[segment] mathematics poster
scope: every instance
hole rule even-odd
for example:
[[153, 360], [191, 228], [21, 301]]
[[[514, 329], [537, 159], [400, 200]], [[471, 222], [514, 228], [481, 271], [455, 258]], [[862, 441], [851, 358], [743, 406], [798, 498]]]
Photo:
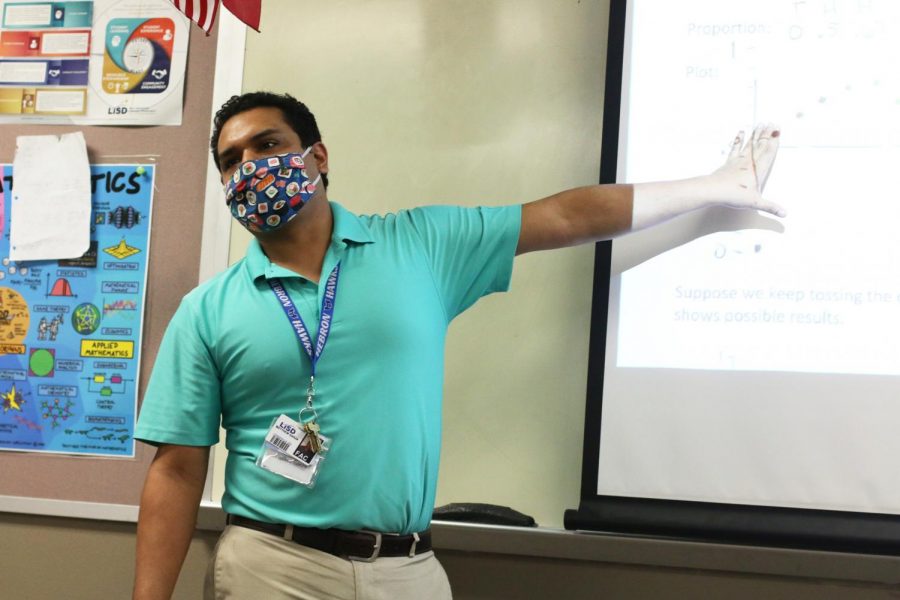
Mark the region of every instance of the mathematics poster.
[[18, 262], [9, 261], [9, 198], [14, 183], [11, 165], [0, 165], [3, 177], [0, 204], [5, 207], [0, 238], [0, 450], [130, 457], [134, 455], [134, 433], [154, 174], [154, 165], [92, 165], [92, 228], [90, 249], [78, 259]]
[[0, 123], [23, 123], [101, 125], [181, 125], [183, 88], [190, 22], [167, 0], [79, 0], [55, 2], [36, 2], [32, 0], [0, 0]]

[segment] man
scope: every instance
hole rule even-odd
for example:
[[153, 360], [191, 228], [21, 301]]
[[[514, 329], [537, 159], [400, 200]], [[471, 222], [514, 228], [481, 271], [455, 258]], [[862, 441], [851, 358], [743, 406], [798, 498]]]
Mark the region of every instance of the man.
[[230, 517], [206, 576], [207, 598], [450, 598], [448, 579], [430, 551], [429, 522], [434, 503], [439, 451], [444, 336], [449, 322], [483, 295], [507, 289], [514, 255], [606, 239], [660, 222], [689, 211], [713, 205], [762, 210], [782, 217], [785, 211], [760, 196], [777, 150], [778, 130], [761, 126], [745, 144], [740, 133], [724, 166], [709, 176], [675, 182], [581, 187], [520, 206], [485, 208], [425, 207], [382, 217], [359, 217], [327, 199], [328, 154], [310, 110], [289, 96], [254, 93], [230, 99], [216, 115], [212, 149], [232, 215], [255, 235], [244, 260], [187, 295], [168, 327], [144, 400], [136, 437], [159, 446], [144, 487], [138, 529], [135, 598], [169, 598], [192, 535], [207, 468], [209, 446], [217, 442], [220, 416], [229, 451], [223, 507]]

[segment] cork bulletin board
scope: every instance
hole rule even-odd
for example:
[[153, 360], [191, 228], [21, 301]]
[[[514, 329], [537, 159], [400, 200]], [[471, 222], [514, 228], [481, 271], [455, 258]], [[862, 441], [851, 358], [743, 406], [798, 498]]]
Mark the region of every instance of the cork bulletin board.
[[[149, 250], [145, 309], [140, 354], [140, 376], [137, 382], [138, 398], [142, 397], [165, 328], [184, 294], [197, 285], [199, 269], [206, 183], [208, 144], [217, 40], [215, 34], [207, 36], [195, 28], [191, 33], [185, 87], [183, 122], [182, 126], [121, 127], [34, 125], [3, 125], [0, 130], [0, 162], [12, 163], [18, 136], [60, 134], [81, 130], [84, 134], [91, 163], [142, 162], [148, 158], [155, 162], [155, 189]], [[137, 443], [134, 458], [91, 457], [20, 452], [0, 452], [0, 496], [22, 500], [14, 504], [26, 511], [29, 501], [45, 500], [137, 507], [145, 474], [154, 453], [153, 448]]]

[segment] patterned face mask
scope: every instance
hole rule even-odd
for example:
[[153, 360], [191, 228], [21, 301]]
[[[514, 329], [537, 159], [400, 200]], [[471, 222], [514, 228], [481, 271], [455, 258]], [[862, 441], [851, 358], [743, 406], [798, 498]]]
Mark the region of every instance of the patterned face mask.
[[316, 190], [321, 176], [310, 182], [304, 160], [311, 150], [311, 146], [302, 154], [285, 154], [244, 162], [234, 173], [225, 186], [225, 198], [235, 219], [252, 232], [267, 232], [277, 230], [295, 217]]

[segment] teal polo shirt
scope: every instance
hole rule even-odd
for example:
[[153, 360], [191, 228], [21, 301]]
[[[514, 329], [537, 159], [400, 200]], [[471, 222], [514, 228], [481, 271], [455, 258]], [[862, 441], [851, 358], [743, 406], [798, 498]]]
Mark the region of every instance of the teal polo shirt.
[[[167, 328], [144, 396], [135, 437], [148, 443], [208, 446], [217, 443], [220, 423], [225, 430], [228, 455], [222, 504], [226, 512], [264, 521], [322, 528], [361, 529], [407, 533], [427, 528], [434, 505], [441, 441], [441, 411], [445, 338], [449, 322], [483, 295], [508, 289], [521, 223], [520, 205], [494, 208], [424, 207], [382, 216], [356, 216], [333, 202], [334, 231], [318, 284], [270, 262], [255, 239], [243, 260], [186, 295]], [[322, 433], [332, 439], [332, 446], [312, 490], [255, 465], [270, 424], [282, 413], [295, 417], [304, 404], [311, 363], [266, 279], [279, 278], [315, 337], [326, 279], [338, 260], [341, 268], [330, 335], [317, 367], [315, 404]]]

